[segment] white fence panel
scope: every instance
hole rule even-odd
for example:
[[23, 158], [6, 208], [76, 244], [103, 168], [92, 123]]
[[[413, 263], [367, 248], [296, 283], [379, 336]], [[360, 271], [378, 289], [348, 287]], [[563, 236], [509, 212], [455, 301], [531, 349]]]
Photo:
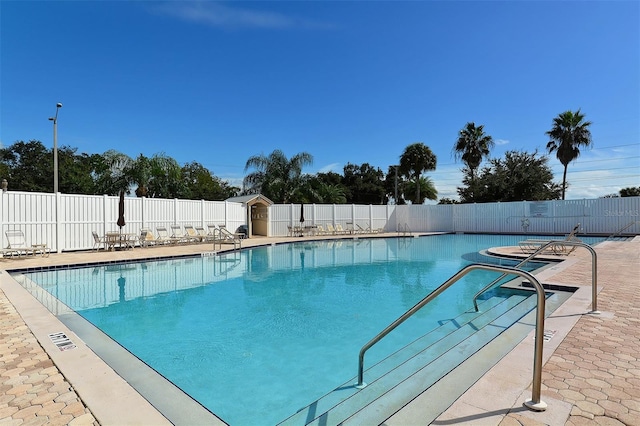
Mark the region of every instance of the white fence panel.
[[202, 219], [202, 200], [175, 200], [176, 204], [176, 215], [175, 224], [183, 226], [186, 225], [190, 225], [194, 226], [199, 224]]
[[54, 194], [48, 194], [21, 192], [0, 192], [1, 202], [1, 211], [2, 217], [0, 220], [2, 235], [3, 247], [7, 247], [8, 242], [4, 233], [8, 230], [22, 230], [25, 235], [26, 244], [45, 243], [52, 247], [56, 245], [56, 204]]
[[286, 235], [288, 234], [288, 226], [293, 226], [293, 215], [292, 211], [293, 205], [289, 204], [285, 205], [279, 204], [281, 205], [273, 205], [269, 207], [269, 235], [277, 236]]
[[[640, 197], [625, 197], [581, 200], [472, 204], [438, 205], [304, 205], [305, 225], [340, 224], [344, 227], [382, 229], [392, 233], [407, 224], [411, 232], [518, 233], [536, 235], [567, 235], [577, 223], [581, 224], [581, 233], [606, 236], [621, 232], [625, 235], [640, 235]], [[0, 194], [0, 232], [16, 229], [23, 230], [27, 244], [46, 243], [54, 251], [89, 249], [93, 246], [92, 230], [101, 235], [109, 231], [117, 231], [118, 204], [119, 196], [90, 196], [66, 194], [48, 194], [9, 191]], [[247, 216], [246, 206], [239, 203], [168, 199], [153, 199], [125, 197], [125, 225], [123, 232], [137, 234], [142, 227], [155, 230], [157, 226], [223, 224], [233, 231], [246, 224]], [[300, 204], [270, 205], [269, 212], [269, 236], [288, 235], [287, 227], [300, 224]], [[7, 245], [6, 236], [2, 234], [3, 246]]]
[[445, 205], [427, 206], [426, 212], [428, 216], [428, 224], [424, 231], [437, 232], [451, 232], [454, 228], [454, 218], [453, 220], [454, 205], [448, 204], [450, 205]]
[[584, 231], [589, 233], [610, 234], [618, 233], [623, 230], [623, 234], [640, 234], [640, 197], [626, 197], [622, 198], [604, 198], [591, 200], [586, 207], [589, 221], [585, 219]]
[[[117, 205], [117, 201], [114, 206], [116, 219], [113, 222], [114, 229], [109, 228], [105, 229], [106, 222], [104, 216], [105, 197], [100, 196], [64, 195], [60, 194], [60, 200], [61, 204], [59, 222], [60, 246], [71, 250], [84, 248], [89, 244], [93, 245], [92, 231], [96, 231], [99, 234], [103, 236], [105, 231], [118, 229], [115, 223], [118, 214]], [[49, 244], [52, 249], [58, 249], [55, 245]]]
[[220, 225], [225, 223], [226, 219], [226, 203], [221, 201], [205, 201], [204, 204], [204, 217], [203, 215], [201, 226], [206, 226], [209, 224], [216, 224]]
[[152, 199], [144, 199], [144, 218], [145, 216], [144, 226], [156, 233], [156, 228], [159, 226], [168, 228], [175, 220], [175, 215], [174, 200], [166, 199]]
[[370, 213], [369, 218], [370, 222], [370, 226], [372, 230], [381, 229], [388, 231], [392, 231], [392, 229], [387, 229], [387, 225], [389, 221], [389, 211], [392, 206], [382, 205], [369, 205]]
[[314, 205], [315, 211], [315, 215], [316, 225], [321, 225], [326, 227], [327, 224], [334, 224], [334, 205]]
[[344, 228], [346, 228], [347, 223], [353, 223], [353, 210], [352, 205], [334, 205], [335, 215], [334, 224], [340, 224]]

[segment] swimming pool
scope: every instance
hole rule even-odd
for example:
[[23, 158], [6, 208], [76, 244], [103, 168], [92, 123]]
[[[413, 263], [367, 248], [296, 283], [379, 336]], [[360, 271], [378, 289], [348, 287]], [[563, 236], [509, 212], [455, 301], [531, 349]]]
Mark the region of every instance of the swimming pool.
[[[493, 246], [516, 244], [519, 237], [497, 237], [481, 235], [444, 235], [421, 238], [346, 240], [270, 246], [222, 256], [170, 260], [28, 273], [28, 277], [97, 326], [230, 424], [274, 424], [355, 375], [359, 348], [385, 326], [467, 263], [481, 260], [476, 251]], [[487, 272], [487, 276], [470, 276], [442, 299], [420, 313], [387, 338], [367, 356], [372, 362], [414, 338], [413, 328], [424, 330], [468, 308], [472, 295], [495, 274]]]

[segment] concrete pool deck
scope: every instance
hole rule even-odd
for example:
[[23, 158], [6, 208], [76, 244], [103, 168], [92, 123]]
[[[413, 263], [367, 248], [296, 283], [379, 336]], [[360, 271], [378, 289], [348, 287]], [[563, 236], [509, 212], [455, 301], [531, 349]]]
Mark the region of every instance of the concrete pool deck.
[[[591, 257], [587, 250], [577, 249], [563, 262], [546, 269], [536, 276], [546, 283], [580, 287], [574, 296], [546, 320], [545, 329], [553, 330], [553, 336], [545, 345], [545, 360], [542, 373], [542, 400], [549, 405], [545, 412], [536, 413], [522, 407], [522, 402], [531, 395], [533, 339], [527, 338], [495, 367], [486, 374], [433, 423], [442, 425], [457, 424], [489, 425], [640, 425], [640, 236], [631, 241], [620, 242], [608, 241], [595, 246], [598, 257], [598, 315], [589, 314], [591, 299]], [[170, 424], [164, 417], [96, 355], [74, 334], [4, 271], [0, 279], [0, 424], [71, 424], [75, 425]], [[212, 251], [211, 243], [107, 252], [75, 252], [23, 259], [7, 259], [0, 262], [1, 270], [195, 254]], [[429, 403], [418, 397], [385, 423], [389, 425], [421, 424], [421, 409]], [[243, 247], [313, 239], [318, 237], [258, 238], [243, 240]], [[61, 351], [50, 335], [62, 331], [77, 348]], [[516, 255], [518, 251], [510, 248], [505, 251]], [[396, 236], [378, 234], [372, 237]]]

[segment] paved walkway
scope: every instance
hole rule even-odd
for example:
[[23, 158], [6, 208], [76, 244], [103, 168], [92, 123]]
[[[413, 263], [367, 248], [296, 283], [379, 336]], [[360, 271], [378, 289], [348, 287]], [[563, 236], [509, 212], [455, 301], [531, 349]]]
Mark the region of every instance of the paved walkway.
[[[598, 315], [583, 315], [543, 367], [543, 397], [561, 399], [573, 405], [567, 425], [640, 425], [640, 236], [632, 242], [626, 243], [607, 242], [598, 250], [598, 284], [602, 289], [598, 296], [598, 308], [602, 313]], [[562, 276], [554, 277], [554, 281], [569, 284], [584, 285], [590, 278], [590, 268], [587, 262], [581, 261], [563, 271]], [[584, 250], [580, 255], [581, 260], [588, 260], [588, 254]], [[504, 421], [505, 425], [516, 424]]]
[[[552, 353], [543, 367], [542, 399], [547, 402], [560, 401], [569, 407], [569, 414], [560, 422], [540, 421], [540, 414], [522, 410], [519, 404], [508, 404], [511, 408], [495, 410], [496, 416], [478, 414], [459, 416], [453, 411], [437, 424], [538, 425], [546, 424], [585, 425], [640, 425], [640, 237], [631, 242], [606, 242], [597, 247], [599, 289], [598, 307], [602, 315], [578, 315], [579, 319], [567, 318], [575, 323]], [[43, 348], [47, 343], [36, 330], [37, 324], [26, 325], [33, 313], [23, 311], [22, 297], [18, 294], [4, 271], [0, 276], [0, 395], [0, 425], [70, 424], [75, 425], [119, 423], [93, 414], [103, 410], [102, 406], [93, 402], [101, 393], [108, 393], [104, 387], [94, 394], [89, 390], [76, 391], [68, 378], [77, 375], [74, 371], [56, 367], [56, 354], [46, 352]], [[96, 253], [92, 252], [53, 254], [49, 257], [0, 261], [0, 268], [7, 269], [46, 265], [60, 265], [109, 260], [156, 257], [211, 251], [211, 245], [192, 245], [167, 248], [139, 249], [123, 252]], [[590, 287], [590, 258], [586, 250], [576, 250], [557, 274], [550, 268], [544, 281]], [[253, 238], [244, 242], [245, 246], [281, 242], [287, 238]], [[17, 311], [14, 305], [20, 305], [21, 312]], [[418, 417], [413, 424], [421, 424]]]

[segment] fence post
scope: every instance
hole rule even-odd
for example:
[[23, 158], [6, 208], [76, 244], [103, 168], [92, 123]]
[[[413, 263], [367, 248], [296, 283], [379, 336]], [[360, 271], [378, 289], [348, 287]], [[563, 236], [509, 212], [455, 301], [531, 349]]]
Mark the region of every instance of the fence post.
[[140, 202], [140, 210], [141, 224], [141, 228], [146, 228], [145, 223], [145, 209], [146, 197], [144, 196], [142, 196]]
[[351, 208], [351, 219], [352, 227], [355, 231], [356, 227], [356, 223], [355, 208], [355, 204], [352, 203]]
[[55, 200], [55, 251], [60, 254], [62, 250], [61, 248], [60, 239], [60, 208], [61, 208], [60, 203], [60, 198], [61, 194], [59, 192], [54, 194]]

